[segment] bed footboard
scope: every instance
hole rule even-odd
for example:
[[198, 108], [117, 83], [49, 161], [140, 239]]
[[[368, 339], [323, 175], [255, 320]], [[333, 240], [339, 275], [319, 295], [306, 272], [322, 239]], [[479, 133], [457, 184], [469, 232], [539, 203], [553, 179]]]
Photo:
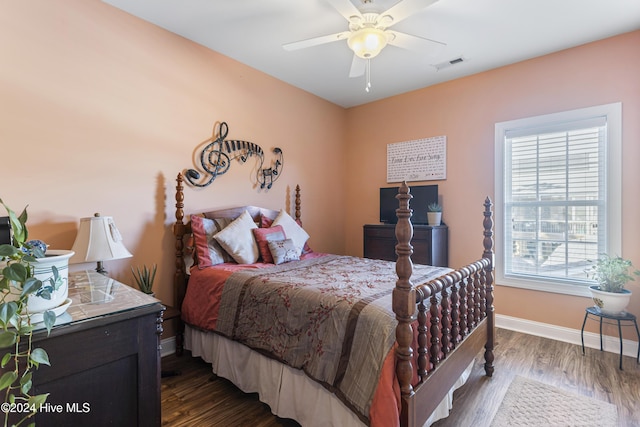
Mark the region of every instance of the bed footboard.
[[[407, 184], [403, 183], [397, 196], [399, 204], [396, 232], [397, 243], [396, 250], [398, 256], [396, 266], [398, 278], [393, 294], [393, 307], [398, 323], [396, 330], [396, 372], [402, 396], [401, 426], [422, 425], [463, 372], [484, 346], [485, 372], [488, 377], [493, 375], [494, 318], [493, 295], [493, 224], [490, 199], [485, 199], [483, 254], [481, 259], [432, 281], [415, 286], [410, 280], [413, 271], [411, 239], [413, 232], [410, 220], [411, 212], [409, 208], [410, 193]], [[412, 386], [413, 373], [417, 370], [419, 381]], [[427, 387], [431, 382], [437, 385]]]

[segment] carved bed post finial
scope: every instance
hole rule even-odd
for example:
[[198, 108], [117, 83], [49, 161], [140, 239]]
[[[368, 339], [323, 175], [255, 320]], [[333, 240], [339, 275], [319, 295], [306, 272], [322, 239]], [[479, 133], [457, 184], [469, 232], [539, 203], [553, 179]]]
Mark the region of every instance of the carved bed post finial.
[[183, 209], [184, 207], [183, 180], [183, 176], [182, 173], [178, 173], [176, 180], [177, 184], [176, 185], [176, 193], [175, 197], [176, 203], [175, 208], [176, 206], [176, 214], [175, 214], [177, 222], [183, 223], [182, 222], [184, 215]]
[[300, 186], [296, 184], [295, 193], [295, 219], [300, 221], [301, 217], [301, 212], [300, 208], [301, 204], [300, 191]]
[[396, 197], [399, 201], [399, 207], [396, 211], [398, 219], [395, 231], [397, 241], [396, 250], [397, 257], [396, 268], [398, 279], [392, 296], [393, 300], [393, 310], [398, 321], [396, 329], [396, 339], [397, 343], [396, 352], [397, 359], [396, 372], [402, 395], [409, 396], [414, 392], [411, 383], [413, 369], [411, 361], [413, 353], [411, 346], [413, 335], [411, 324], [416, 308], [416, 292], [410, 279], [412, 274], [413, 268], [411, 257], [413, 249], [410, 243], [413, 235], [413, 228], [410, 221], [412, 211], [409, 207], [409, 201], [412, 197], [406, 182], [403, 182]]
[[486, 281], [485, 285], [486, 303], [486, 309], [488, 333], [487, 342], [485, 346], [485, 372], [487, 376], [491, 377], [494, 371], [493, 363], [494, 359], [493, 348], [494, 348], [495, 328], [494, 308], [493, 303], [494, 299], [493, 294], [493, 270], [495, 261], [493, 247], [493, 220], [491, 208], [492, 203], [489, 197], [487, 197], [484, 204], [484, 218], [483, 222], [484, 234], [483, 244], [484, 248], [483, 257], [489, 261], [488, 265], [485, 268]]

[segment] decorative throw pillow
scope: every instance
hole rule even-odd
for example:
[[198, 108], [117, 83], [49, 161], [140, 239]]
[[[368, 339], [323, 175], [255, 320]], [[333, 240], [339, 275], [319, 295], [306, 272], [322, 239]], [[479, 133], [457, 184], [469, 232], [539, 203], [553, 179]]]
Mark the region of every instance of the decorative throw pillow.
[[197, 262], [200, 269], [210, 266], [232, 261], [232, 259], [213, 237], [217, 233], [224, 227], [225, 220], [221, 221], [208, 219], [203, 217], [195, 215], [191, 217], [191, 224], [195, 247]]
[[259, 252], [252, 230], [257, 227], [249, 213], [245, 210], [241, 215], [230, 223], [226, 228], [214, 235], [214, 239], [230, 254], [237, 263], [242, 264], [251, 264], [256, 262], [259, 257]]
[[261, 258], [264, 263], [275, 263], [269, 249], [268, 242], [276, 240], [284, 240], [286, 237], [282, 226], [276, 226], [268, 228], [256, 228], [252, 230], [258, 247]]
[[267, 243], [275, 264], [280, 264], [301, 259], [300, 258], [301, 248], [295, 245], [292, 239], [284, 239], [286, 240], [269, 241]]
[[286, 236], [293, 241], [296, 247], [300, 248], [299, 257], [309, 237], [308, 233], [285, 211], [282, 209], [274, 221], [271, 226], [280, 225], [283, 227]]

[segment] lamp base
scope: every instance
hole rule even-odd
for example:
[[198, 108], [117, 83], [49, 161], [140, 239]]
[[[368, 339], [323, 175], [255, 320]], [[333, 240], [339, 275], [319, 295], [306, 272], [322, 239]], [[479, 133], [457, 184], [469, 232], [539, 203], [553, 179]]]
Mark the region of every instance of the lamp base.
[[98, 260], [96, 270], [97, 272], [106, 276], [108, 275], [108, 273], [103, 267], [103, 262]]

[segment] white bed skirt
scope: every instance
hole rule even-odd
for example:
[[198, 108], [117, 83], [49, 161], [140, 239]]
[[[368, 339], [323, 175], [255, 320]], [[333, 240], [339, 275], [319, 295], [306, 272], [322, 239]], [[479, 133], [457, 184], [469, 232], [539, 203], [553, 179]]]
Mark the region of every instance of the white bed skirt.
[[[191, 351], [193, 356], [198, 357], [211, 364], [214, 373], [231, 381], [242, 391], [248, 393], [258, 393], [260, 401], [266, 403], [274, 414], [282, 418], [294, 419], [304, 427], [339, 426], [364, 426], [365, 424], [336, 397], [322, 386], [308, 377], [303, 372], [269, 358], [243, 345], [225, 338], [217, 334], [204, 332], [187, 326], [185, 328], [185, 348]], [[424, 426], [428, 426], [440, 419], [447, 417], [452, 406], [453, 392], [467, 381], [473, 367], [471, 363], [431, 416]]]

